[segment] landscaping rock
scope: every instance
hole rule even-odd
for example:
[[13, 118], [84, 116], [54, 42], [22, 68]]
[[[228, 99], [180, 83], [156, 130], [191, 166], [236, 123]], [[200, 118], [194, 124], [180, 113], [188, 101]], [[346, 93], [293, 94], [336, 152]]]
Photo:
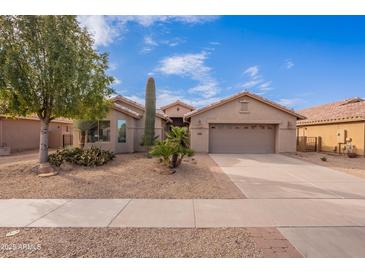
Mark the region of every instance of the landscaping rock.
[[58, 172], [54, 171], [49, 173], [43, 173], [37, 175], [40, 177], [49, 177], [54, 176], [58, 174]]
[[72, 164], [67, 162], [65, 162], [60, 165], [60, 170], [65, 171], [70, 171], [74, 169], [72, 168], [74, 168]]
[[54, 172], [54, 170], [50, 164], [48, 163], [44, 163], [46, 164], [40, 164], [38, 167], [38, 174], [46, 174]]

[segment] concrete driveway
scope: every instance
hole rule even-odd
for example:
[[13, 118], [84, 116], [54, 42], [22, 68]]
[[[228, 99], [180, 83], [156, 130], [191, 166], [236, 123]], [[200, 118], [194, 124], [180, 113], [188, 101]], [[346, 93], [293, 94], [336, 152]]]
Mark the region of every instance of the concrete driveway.
[[365, 198], [365, 180], [360, 178], [337, 171], [282, 155], [276, 154], [210, 154], [215, 161], [245, 195], [248, 198], [256, 199], [261, 198], [344, 198]]
[[[351, 175], [278, 154], [212, 154], [210, 155], [221, 168], [244, 194], [248, 201], [258, 201], [257, 207], [262, 208], [262, 204], [270, 204], [262, 215], [269, 215], [274, 219], [278, 219], [278, 215], [285, 220], [286, 224], [278, 222], [276, 226], [283, 235], [306, 257], [365, 257], [365, 225], [365, 180]], [[275, 201], [279, 204], [285, 203], [285, 207], [275, 207]], [[343, 220], [349, 221], [345, 224]]]

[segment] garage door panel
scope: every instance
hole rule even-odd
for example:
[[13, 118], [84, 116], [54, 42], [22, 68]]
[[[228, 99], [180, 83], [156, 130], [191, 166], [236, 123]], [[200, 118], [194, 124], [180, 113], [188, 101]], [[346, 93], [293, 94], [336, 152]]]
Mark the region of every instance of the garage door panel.
[[211, 124], [209, 128], [209, 151], [212, 153], [275, 153], [275, 126], [273, 125], [240, 124]]

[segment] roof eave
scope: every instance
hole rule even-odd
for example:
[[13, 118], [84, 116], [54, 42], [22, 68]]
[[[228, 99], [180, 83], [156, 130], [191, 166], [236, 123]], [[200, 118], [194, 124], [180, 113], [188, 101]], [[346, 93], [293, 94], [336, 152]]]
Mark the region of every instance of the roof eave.
[[242, 96], [247, 96], [251, 98], [259, 101], [263, 103], [271, 106], [296, 117], [301, 120], [306, 118], [306, 117], [302, 115], [284, 107], [278, 104], [265, 99], [265, 98], [255, 95], [249, 92], [245, 91], [246, 92], [241, 92], [220, 101], [207, 106], [200, 109], [201, 110], [198, 109], [184, 115], [184, 118], [188, 119], [194, 116], [215, 108], [224, 104], [232, 101]]

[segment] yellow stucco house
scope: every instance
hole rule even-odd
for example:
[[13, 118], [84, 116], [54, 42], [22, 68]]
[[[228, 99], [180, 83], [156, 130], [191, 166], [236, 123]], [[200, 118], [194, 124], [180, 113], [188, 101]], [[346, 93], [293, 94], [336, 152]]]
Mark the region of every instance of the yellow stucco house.
[[319, 137], [320, 142], [319, 149], [320, 151], [340, 153], [344, 153], [344, 147], [347, 142], [351, 142], [355, 149], [355, 153], [359, 155], [365, 156], [365, 100], [361, 98], [357, 97], [337, 102], [321, 105], [297, 111], [308, 118], [304, 120], [297, 121], [297, 136], [301, 137], [305, 136], [310, 137]]

